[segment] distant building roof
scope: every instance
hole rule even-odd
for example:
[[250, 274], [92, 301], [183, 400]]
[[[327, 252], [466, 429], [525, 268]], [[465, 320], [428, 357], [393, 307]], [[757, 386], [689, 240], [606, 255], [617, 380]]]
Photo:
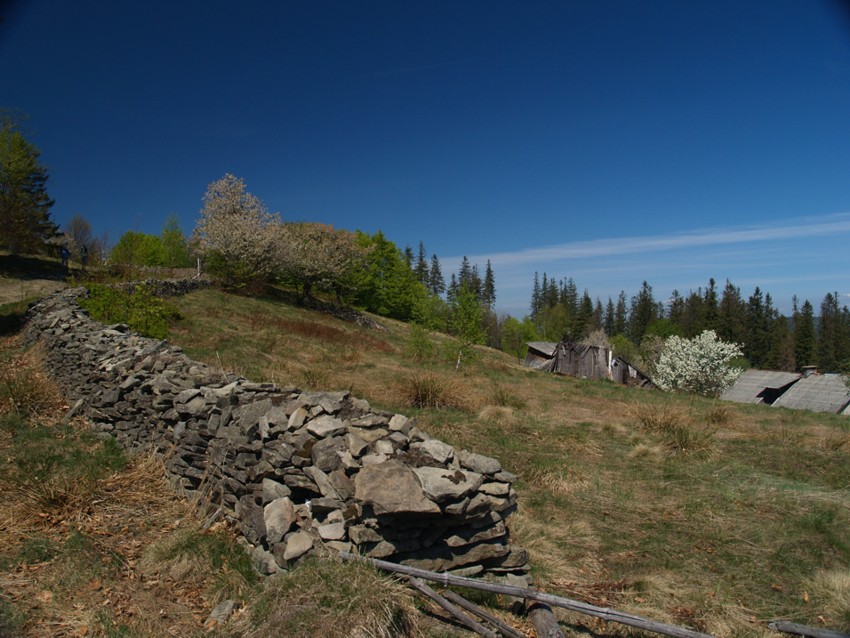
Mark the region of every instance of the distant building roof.
[[834, 374], [824, 374], [805, 377], [800, 379], [775, 401], [774, 406], [823, 412], [840, 413], [846, 409], [850, 403], [850, 390], [842, 375]]
[[801, 375], [797, 373], [751, 369], [743, 372], [735, 382], [721, 395], [721, 399], [731, 401], [754, 404], [765, 403], [772, 403], [775, 393], [764, 391], [768, 390], [777, 390], [789, 385], [800, 379]]

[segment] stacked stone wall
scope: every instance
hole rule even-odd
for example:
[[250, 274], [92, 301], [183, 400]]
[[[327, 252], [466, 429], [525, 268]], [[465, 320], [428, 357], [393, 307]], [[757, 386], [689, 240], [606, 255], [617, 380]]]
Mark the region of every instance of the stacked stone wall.
[[[305, 557], [345, 551], [428, 569], [470, 575], [500, 576], [509, 581], [528, 583], [527, 552], [511, 544], [506, 519], [516, 506], [515, 478], [494, 459], [454, 448], [425, 434], [406, 416], [378, 410], [347, 392], [304, 392], [296, 388], [253, 382], [189, 359], [180, 348], [131, 333], [124, 325], [105, 326], [91, 319], [76, 301], [86, 290], [72, 289], [54, 294], [31, 308], [25, 334], [27, 341], [44, 343], [48, 371], [97, 432], [115, 437], [127, 449], [156, 449], [175, 485], [207, 507], [212, 517], [224, 516], [244, 535], [259, 570], [269, 573], [288, 568]], [[176, 284], [154, 288], [158, 291], [185, 292], [198, 284]]]

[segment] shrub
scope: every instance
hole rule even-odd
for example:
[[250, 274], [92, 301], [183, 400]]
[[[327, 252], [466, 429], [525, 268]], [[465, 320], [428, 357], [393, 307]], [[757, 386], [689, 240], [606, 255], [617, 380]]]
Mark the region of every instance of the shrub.
[[154, 296], [149, 288], [143, 285], [136, 286], [130, 291], [101, 284], [87, 284], [88, 297], [80, 301], [80, 305], [88, 311], [93, 318], [103, 323], [125, 323], [133, 330], [145, 336], [162, 340], [167, 336], [169, 322], [182, 318], [179, 311], [172, 305], [161, 298]]
[[665, 340], [665, 346], [656, 367], [654, 381], [662, 390], [691, 392], [707, 396], [719, 396], [741, 373], [742, 369], [729, 366], [733, 358], [742, 355], [739, 344], [727, 343], [719, 340], [714, 331], [709, 330], [692, 339], [685, 339], [674, 335]]

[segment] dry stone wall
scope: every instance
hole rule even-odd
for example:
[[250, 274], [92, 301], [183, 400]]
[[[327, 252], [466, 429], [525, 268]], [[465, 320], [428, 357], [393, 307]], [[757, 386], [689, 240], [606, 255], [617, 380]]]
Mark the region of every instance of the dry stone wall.
[[[177, 347], [129, 332], [124, 325], [105, 326], [92, 320], [76, 302], [85, 289], [64, 290], [38, 303], [30, 311], [25, 338], [45, 345], [47, 367], [77, 410], [84, 413], [97, 432], [115, 437], [125, 448], [153, 449], [160, 453], [174, 484], [209, 508], [213, 516], [223, 516], [238, 528], [249, 544], [256, 565], [264, 574], [286, 569], [304, 557], [346, 551], [436, 571], [501, 577], [516, 584], [529, 584], [527, 552], [511, 543], [506, 518], [516, 507], [515, 478], [495, 459], [457, 449], [427, 435], [405, 416], [377, 410], [346, 392], [303, 392], [296, 388], [250, 381], [191, 360]], [[186, 286], [176, 285], [158, 289], [185, 292]]]

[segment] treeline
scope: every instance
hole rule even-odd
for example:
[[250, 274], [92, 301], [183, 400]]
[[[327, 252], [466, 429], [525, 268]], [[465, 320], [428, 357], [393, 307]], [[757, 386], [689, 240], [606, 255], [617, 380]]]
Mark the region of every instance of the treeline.
[[573, 278], [557, 280], [544, 273], [542, 279], [535, 273], [529, 315], [526, 319], [535, 336], [541, 340], [556, 341], [567, 335], [579, 340], [595, 332], [604, 334], [616, 348], [652, 358], [652, 350], [659, 340], [674, 335], [691, 339], [706, 330], [713, 330], [723, 341], [740, 344], [748, 364], [755, 368], [791, 371], [798, 371], [807, 366], [815, 366], [822, 372], [850, 372], [850, 311], [846, 305], [841, 306], [838, 292], [826, 293], [816, 314], [811, 301], [794, 299], [791, 316], [782, 315], [775, 306], [771, 295], [758, 287], [747, 297], [729, 280], [720, 291], [714, 279], [710, 279], [707, 286], [683, 295], [677, 289], [663, 302], [656, 299], [651, 286], [645, 280], [638, 293], [629, 300], [623, 291], [616, 300], [609, 297], [605, 305], [597, 298], [594, 302], [586, 289], [580, 296]]

